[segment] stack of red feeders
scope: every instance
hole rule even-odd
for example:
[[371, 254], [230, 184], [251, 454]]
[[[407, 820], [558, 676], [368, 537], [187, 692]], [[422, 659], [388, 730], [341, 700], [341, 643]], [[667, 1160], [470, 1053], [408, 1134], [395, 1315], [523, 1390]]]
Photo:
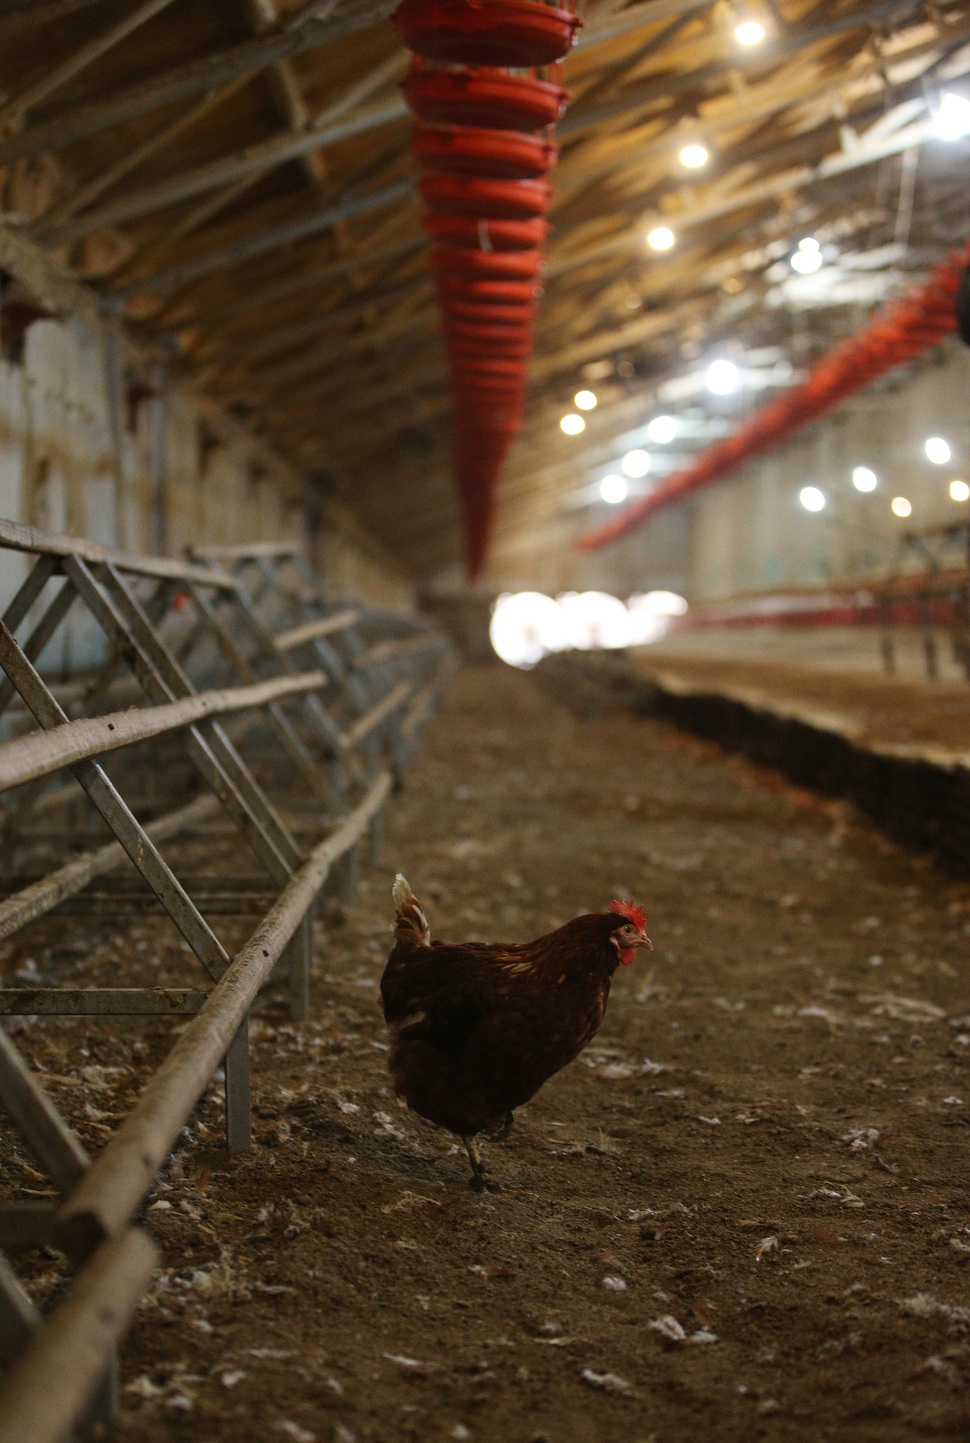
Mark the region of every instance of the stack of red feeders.
[[538, 0], [403, 0], [393, 19], [399, 34], [416, 56], [402, 89], [417, 118], [412, 145], [422, 168], [420, 191], [427, 210], [422, 221], [432, 242], [431, 260], [449, 357], [454, 408], [454, 469], [463, 511], [468, 571], [474, 579], [483, 569], [494, 516], [496, 487], [503, 462], [520, 424], [539, 297], [552, 189], [547, 179], [558, 155], [551, 130], [564, 111], [567, 95], [557, 80], [538, 72], [557, 63], [570, 51], [581, 23], [573, 12], [574, 0], [563, 0], [569, 9]]

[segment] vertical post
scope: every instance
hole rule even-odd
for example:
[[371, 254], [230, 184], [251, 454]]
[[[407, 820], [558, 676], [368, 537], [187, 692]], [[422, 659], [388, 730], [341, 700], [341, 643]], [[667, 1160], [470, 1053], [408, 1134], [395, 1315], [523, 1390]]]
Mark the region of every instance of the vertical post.
[[113, 486], [116, 545], [124, 550], [128, 541], [125, 509], [126, 505], [125, 426], [124, 367], [123, 344], [120, 332], [115, 325], [108, 325], [104, 331], [104, 357], [109, 426], [113, 460]]
[[156, 555], [165, 555], [168, 550], [169, 529], [167, 483], [167, 441], [168, 399], [165, 372], [160, 370], [156, 382], [159, 392], [151, 400], [151, 454], [150, 461], [152, 497], [152, 528], [151, 547]]
[[248, 1017], [239, 1027], [225, 1056], [226, 1131], [227, 1147], [230, 1152], [246, 1151], [250, 1146], [252, 1140], [250, 1054], [249, 1049], [249, 1026]]
[[315, 911], [315, 902], [308, 910], [283, 954], [288, 966], [289, 1000], [291, 1017], [296, 1021], [305, 1021], [309, 1015], [309, 990], [313, 956], [313, 934]]
[[358, 856], [358, 848], [356, 845], [347, 851], [341, 869], [341, 893], [342, 901], [348, 906], [352, 906], [356, 899], [359, 873]]

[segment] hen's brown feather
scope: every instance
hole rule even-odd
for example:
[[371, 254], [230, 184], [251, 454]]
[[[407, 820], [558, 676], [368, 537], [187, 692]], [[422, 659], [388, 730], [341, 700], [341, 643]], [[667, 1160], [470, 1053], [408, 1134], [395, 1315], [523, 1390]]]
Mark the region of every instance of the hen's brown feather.
[[495, 1129], [515, 1109], [532, 1098], [545, 1081], [575, 1058], [591, 1040], [602, 1023], [618, 953], [611, 939], [619, 920], [612, 914], [586, 914], [529, 944], [496, 945], [479, 943], [418, 945], [400, 932], [381, 981], [385, 1018], [391, 1030], [390, 1070], [396, 1090], [418, 1114], [464, 1137]]

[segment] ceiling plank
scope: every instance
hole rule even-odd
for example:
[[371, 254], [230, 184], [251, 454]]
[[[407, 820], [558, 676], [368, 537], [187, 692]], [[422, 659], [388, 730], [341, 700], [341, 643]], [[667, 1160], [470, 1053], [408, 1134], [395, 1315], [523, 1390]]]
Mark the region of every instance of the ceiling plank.
[[373, 23], [373, 9], [356, 6], [326, 21], [308, 20], [300, 29], [282, 31], [231, 46], [150, 76], [97, 100], [74, 106], [0, 142], [0, 164], [60, 148], [80, 139], [220, 86], [240, 75], [255, 74], [277, 62], [329, 44]]

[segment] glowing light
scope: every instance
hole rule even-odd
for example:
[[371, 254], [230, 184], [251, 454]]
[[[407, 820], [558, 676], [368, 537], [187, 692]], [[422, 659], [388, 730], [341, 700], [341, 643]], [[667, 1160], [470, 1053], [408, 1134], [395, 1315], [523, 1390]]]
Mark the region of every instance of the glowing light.
[[586, 423], [582, 416], [574, 413], [570, 413], [563, 417], [560, 423], [560, 428], [566, 435], [573, 436], [581, 434], [586, 429]]
[[933, 122], [933, 128], [939, 139], [952, 142], [970, 135], [970, 100], [953, 92], [945, 92], [942, 97]]
[[895, 497], [891, 503], [891, 510], [897, 517], [906, 518], [912, 514], [912, 505], [908, 499], [904, 497]]
[[729, 360], [721, 359], [713, 362], [708, 366], [705, 379], [708, 390], [713, 394], [722, 396], [731, 394], [738, 389], [740, 382], [740, 373], [737, 366]]
[[671, 229], [666, 226], [657, 226], [650, 230], [647, 236], [647, 241], [650, 247], [658, 252], [667, 251], [675, 245], [675, 236]]
[[591, 390], [581, 390], [574, 396], [574, 403], [581, 411], [592, 411], [598, 405], [598, 398]]
[[618, 598], [603, 592], [565, 593], [556, 599], [539, 593], [502, 594], [496, 603], [490, 625], [491, 645], [501, 659], [514, 667], [531, 668], [547, 653], [571, 649], [615, 648], [646, 644], [657, 640], [668, 631], [672, 618], [684, 615], [689, 610], [685, 598], [667, 590], [632, 595], [626, 605]]
[[807, 486], [802, 488], [799, 494], [799, 502], [805, 510], [814, 513], [823, 511], [827, 503], [825, 495], [817, 486]]
[[963, 480], [952, 480], [949, 486], [949, 494], [952, 500], [956, 502], [965, 502], [970, 500], [970, 484]]
[[824, 262], [819, 242], [814, 237], [806, 237], [801, 240], [797, 249], [790, 259], [790, 264], [795, 271], [802, 274], [811, 274], [816, 272], [823, 266]]
[[602, 478], [600, 485], [600, 494], [603, 501], [611, 505], [617, 505], [626, 500], [628, 493], [628, 485], [626, 480], [622, 475], [611, 474]]
[[935, 436], [927, 439], [924, 444], [924, 451], [929, 461], [935, 465], [945, 465], [949, 463], [952, 453], [949, 443], [942, 437]]
[[547, 653], [560, 650], [567, 646], [564, 622], [560, 607], [553, 598], [539, 593], [525, 592], [517, 594], [504, 594], [497, 599], [490, 625], [490, 639], [493, 648], [500, 658], [510, 665], [522, 668], [532, 667]]
[[567, 645], [576, 649], [587, 650], [625, 647], [628, 643], [629, 629], [626, 605], [618, 598], [606, 593], [589, 591], [581, 594], [567, 593], [558, 598], [563, 617]]
[[677, 421], [672, 415], [661, 415], [651, 420], [647, 427], [647, 431], [651, 440], [660, 445], [668, 444], [675, 439], [679, 428]]
[[872, 492], [877, 488], [878, 480], [876, 473], [870, 468], [865, 466], [856, 466], [852, 472], [852, 483], [859, 492]]
[[635, 449], [626, 454], [621, 461], [621, 468], [626, 476], [633, 479], [638, 479], [646, 476], [650, 469], [650, 458], [648, 453], [641, 449]]
[[747, 20], [739, 23], [735, 30], [735, 38], [741, 46], [750, 47], [760, 44], [764, 40], [766, 32], [764, 25], [756, 20]]
[[665, 635], [669, 628], [671, 618], [686, 614], [689, 605], [681, 595], [667, 591], [655, 591], [644, 594], [633, 594], [627, 602], [629, 635], [628, 645], [644, 645], [656, 641]]
[[710, 157], [708, 149], [702, 143], [694, 142], [684, 146], [679, 153], [679, 160], [686, 169], [699, 169], [706, 165]]

